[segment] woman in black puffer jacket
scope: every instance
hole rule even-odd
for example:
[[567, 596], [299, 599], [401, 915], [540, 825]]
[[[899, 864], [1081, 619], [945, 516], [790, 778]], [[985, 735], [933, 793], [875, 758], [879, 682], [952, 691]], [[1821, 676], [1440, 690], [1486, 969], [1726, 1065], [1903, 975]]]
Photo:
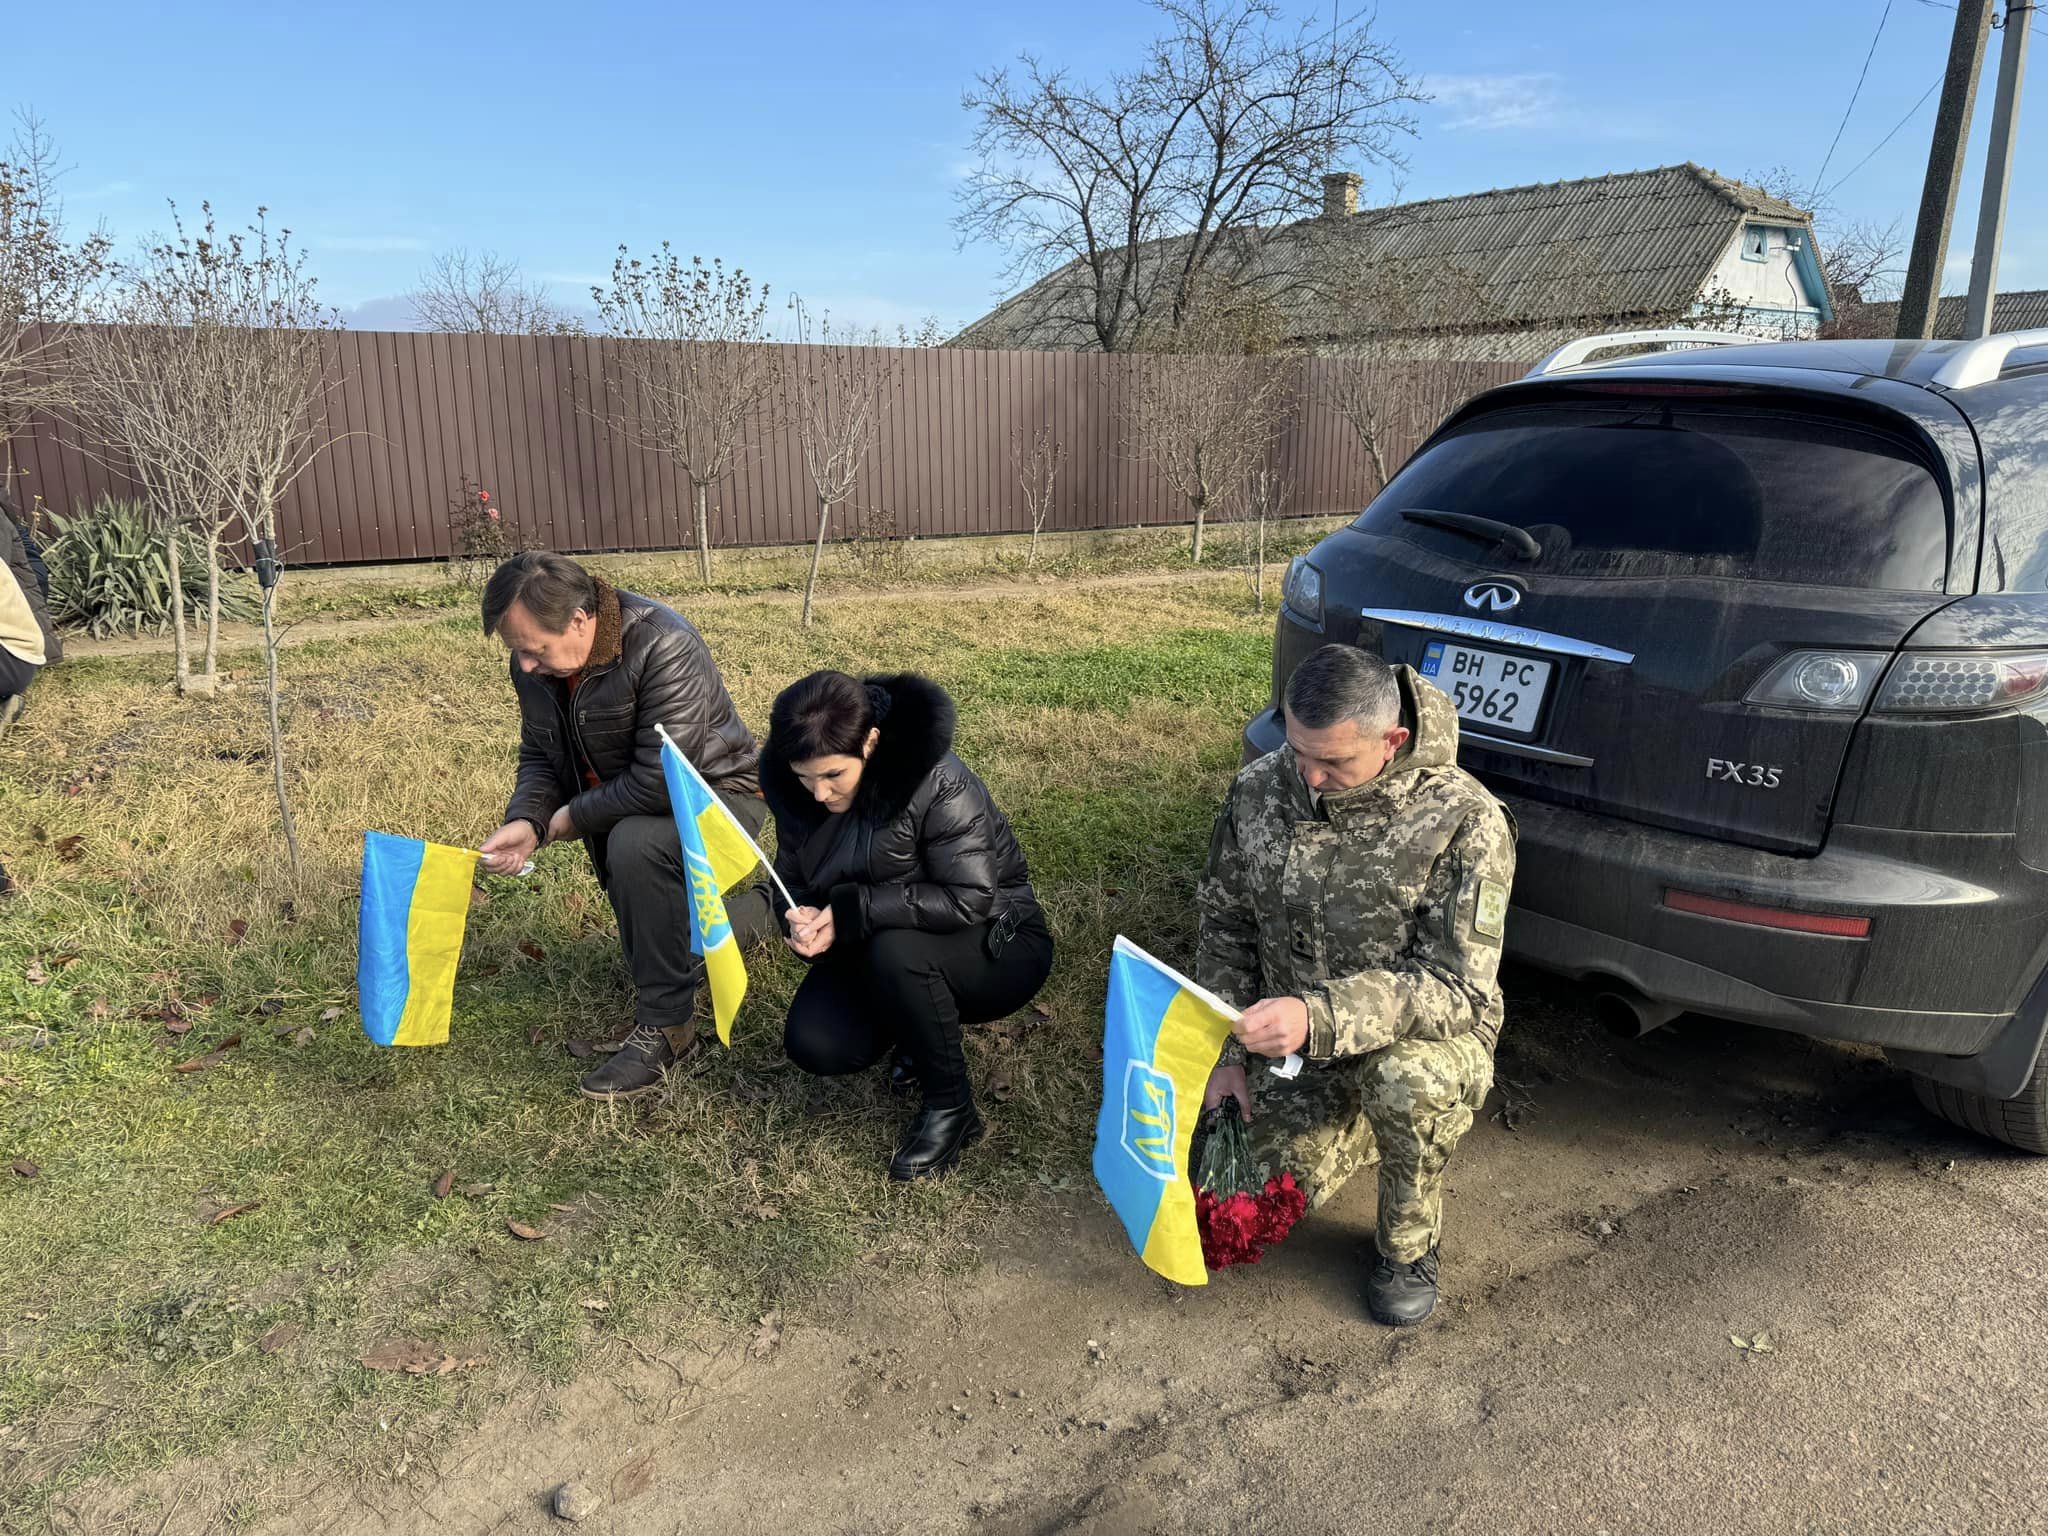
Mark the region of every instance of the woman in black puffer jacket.
[[999, 1019], [1029, 1003], [1049, 976], [1054, 946], [1014, 833], [982, 781], [952, 753], [955, 706], [938, 685], [910, 673], [857, 680], [841, 672], [818, 672], [791, 685], [775, 700], [760, 769], [761, 785], [777, 827], [776, 870], [798, 904], [785, 915], [790, 948], [814, 964], [790, 1005], [785, 1050], [805, 1070], [829, 1076], [861, 1070], [896, 1052], [898, 1080], [916, 1079], [924, 1102], [890, 1164], [890, 1177], [905, 1180], [945, 1172], [981, 1134], [961, 1044], [962, 1024]]

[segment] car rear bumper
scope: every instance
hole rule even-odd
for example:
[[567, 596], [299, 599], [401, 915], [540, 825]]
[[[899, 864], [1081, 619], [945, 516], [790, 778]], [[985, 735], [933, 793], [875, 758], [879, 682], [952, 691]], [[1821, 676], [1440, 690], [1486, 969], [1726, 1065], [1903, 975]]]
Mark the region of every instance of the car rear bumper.
[[[1907, 833], [1838, 826], [1821, 854], [1805, 857], [1767, 852], [1502, 793], [1519, 829], [1516, 878], [1506, 936], [1507, 953], [1538, 967], [1594, 982], [1611, 981], [1671, 1007], [1812, 1035], [1875, 1044], [1940, 1060], [1973, 1057], [2030, 1029], [2038, 1040], [2044, 1000], [2030, 996], [2048, 935], [2048, 876], [2024, 867], [2006, 836]], [[1869, 918], [1864, 939], [1794, 932], [1675, 910], [1664, 903], [1671, 889], [1783, 910]], [[1269, 710], [1245, 730], [1247, 756], [1277, 747], [1283, 731]]]

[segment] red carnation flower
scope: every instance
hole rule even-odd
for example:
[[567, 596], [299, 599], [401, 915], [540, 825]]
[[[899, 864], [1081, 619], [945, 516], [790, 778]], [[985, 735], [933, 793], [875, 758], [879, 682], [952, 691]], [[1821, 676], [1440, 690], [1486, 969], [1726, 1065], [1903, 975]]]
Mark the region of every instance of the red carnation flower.
[[479, 502], [486, 503], [490, 502], [490, 494], [486, 491], [478, 491]]
[[1240, 1109], [1234, 1099], [1228, 1099], [1203, 1117], [1204, 1143], [1194, 1179], [1197, 1226], [1206, 1266], [1212, 1270], [1259, 1261], [1264, 1248], [1283, 1239], [1306, 1210], [1306, 1197], [1290, 1171], [1265, 1181], [1263, 1189], [1255, 1189], [1257, 1175]]

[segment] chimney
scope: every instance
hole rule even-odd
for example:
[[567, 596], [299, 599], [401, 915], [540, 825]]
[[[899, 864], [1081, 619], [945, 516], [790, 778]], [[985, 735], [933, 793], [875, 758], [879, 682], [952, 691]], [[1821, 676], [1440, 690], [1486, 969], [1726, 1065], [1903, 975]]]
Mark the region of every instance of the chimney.
[[1357, 172], [1326, 173], [1322, 178], [1323, 190], [1323, 217], [1333, 219], [1349, 217], [1357, 213], [1362, 178]]

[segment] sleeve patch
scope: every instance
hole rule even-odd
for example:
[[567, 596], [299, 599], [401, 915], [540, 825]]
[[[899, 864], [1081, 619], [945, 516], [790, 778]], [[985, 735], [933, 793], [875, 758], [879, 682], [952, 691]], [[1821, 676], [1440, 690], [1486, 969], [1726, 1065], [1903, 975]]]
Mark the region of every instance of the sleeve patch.
[[1498, 942], [1503, 938], [1508, 905], [1508, 889], [1504, 884], [1483, 877], [1479, 882], [1473, 917], [1473, 926], [1475, 933]]

